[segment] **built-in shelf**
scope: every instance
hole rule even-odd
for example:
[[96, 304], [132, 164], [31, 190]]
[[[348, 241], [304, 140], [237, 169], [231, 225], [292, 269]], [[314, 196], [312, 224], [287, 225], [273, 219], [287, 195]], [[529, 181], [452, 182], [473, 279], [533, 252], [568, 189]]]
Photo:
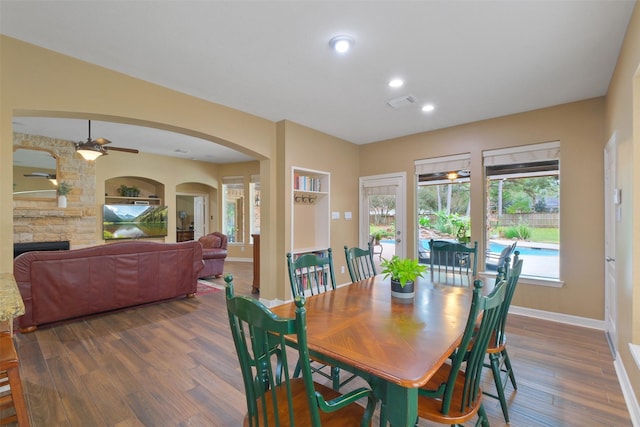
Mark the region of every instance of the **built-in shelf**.
[[105, 196], [105, 203], [110, 204], [136, 204], [137, 201], [140, 204], [161, 205], [162, 199], [158, 198], [133, 197], [112, 196]]
[[[163, 204], [164, 191], [164, 185], [154, 180], [142, 177], [123, 176], [109, 179], [105, 181], [105, 204], [146, 204], [159, 206]], [[138, 196], [134, 197], [129, 195], [125, 196], [119, 193], [120, 186], [133, 187], [139, 190]]]
[[292, 167], [291, 196], [291, 252], [297, 254], [327, 250], [330, 244], [330, 174], [326, 172], [297, 167]]

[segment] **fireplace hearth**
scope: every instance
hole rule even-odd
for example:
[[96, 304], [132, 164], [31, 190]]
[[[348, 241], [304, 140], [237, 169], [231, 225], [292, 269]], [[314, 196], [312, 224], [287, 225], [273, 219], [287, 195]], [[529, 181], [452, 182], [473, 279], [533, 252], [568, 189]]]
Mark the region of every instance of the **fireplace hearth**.
[[70, 249], [70, 241], [55, 241], [53, 242], [36, 242], [14, 243], [14, 258], [23, 253], [31, 251], [47, 251], [66, 250]]

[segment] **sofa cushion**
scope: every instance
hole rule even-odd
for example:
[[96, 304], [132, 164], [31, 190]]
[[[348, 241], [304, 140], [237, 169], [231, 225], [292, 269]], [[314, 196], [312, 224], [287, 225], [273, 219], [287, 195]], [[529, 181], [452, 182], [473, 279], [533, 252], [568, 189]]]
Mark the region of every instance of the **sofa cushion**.
[[207, 234], [209, 235], [202, 236], [199, 240], [203, 247], [203, 248], [207, 249], [212, 248], [219, 248], [221, 245], [221, 239], [220, 237], [213, 234]]

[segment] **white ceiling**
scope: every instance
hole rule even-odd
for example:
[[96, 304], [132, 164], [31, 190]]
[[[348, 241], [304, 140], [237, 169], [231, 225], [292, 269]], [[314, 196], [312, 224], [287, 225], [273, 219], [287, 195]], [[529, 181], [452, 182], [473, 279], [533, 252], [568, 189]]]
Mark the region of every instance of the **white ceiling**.
[[[635, 1], [628, 0], [396, 1], [103, 1], [16, 1], [0, 0], [0, 33], [151, 82], [274, 121], [287, 119], [360, 145], [387, 139], [599, 96], [606, 93]], [[156, 134], [157, 130], [93, 122], [92, 137], [105, 137], [120, 147], [215, 162], [243, 161], [247, 156], [227, 150], [218, 156], [213, 144], [180, 135]], [[17, 117], [14, 130], [79, 141], [87, 139], [87, 123]], [[346, 33], [356, 40], [349, 55], [337, 55], [329, 49], [329, 38]], [[416, 96], [417, 103], [394, 110], [386, 101], [406, 95]], [[393, 77], [402, 77], [406, 83], [401, 89], [390, 89], [386, 83]], [[435, 111], [424, 114], [419, 108], [425, 103], [434, 103]], [[176, 148], [189, 149], [189, 153], [174, 153]]]

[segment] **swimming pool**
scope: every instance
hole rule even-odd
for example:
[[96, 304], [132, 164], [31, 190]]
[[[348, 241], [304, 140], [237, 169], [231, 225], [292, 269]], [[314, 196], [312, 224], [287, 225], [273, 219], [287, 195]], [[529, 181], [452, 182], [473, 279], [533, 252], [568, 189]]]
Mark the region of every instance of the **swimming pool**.
[[[558, 256], [559, 252], [557, 249], [539, 248], [522, 246], [516, 245], [516, 251], [519, 251], [521, 255], [551, 256]], [[490, 242], [489, 250], [490, 252], [499, 254], [506, 246], [494, 242]]]

